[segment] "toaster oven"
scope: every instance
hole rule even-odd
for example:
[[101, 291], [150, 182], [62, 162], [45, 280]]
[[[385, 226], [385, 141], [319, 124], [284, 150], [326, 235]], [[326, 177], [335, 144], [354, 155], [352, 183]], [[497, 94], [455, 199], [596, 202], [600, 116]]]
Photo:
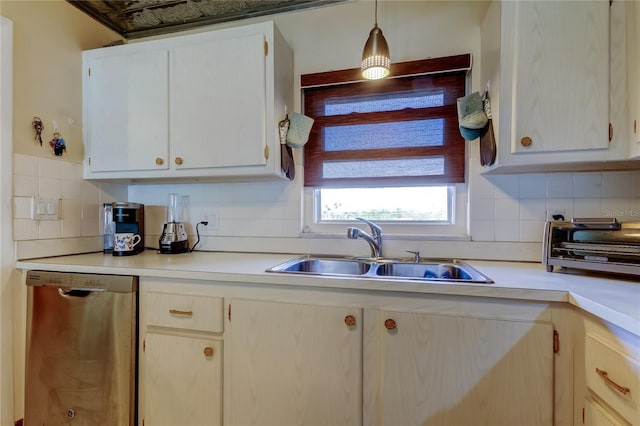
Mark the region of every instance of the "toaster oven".
[[561, 221], [547, 222], [545, 227], [542, 258], [542, 263], [546, 265], [547, 271], [552, 272], [555, 266], [640, 276], [640, 222], [619, 223], [616, 219], [604, 218], [576, 218], [569, 222]]

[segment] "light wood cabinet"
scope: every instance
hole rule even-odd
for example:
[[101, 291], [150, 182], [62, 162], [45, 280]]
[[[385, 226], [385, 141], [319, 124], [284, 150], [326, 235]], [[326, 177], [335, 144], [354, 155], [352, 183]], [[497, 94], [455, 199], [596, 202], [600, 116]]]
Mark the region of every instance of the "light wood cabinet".
[[84, 79], [83, 83], [86, 145], [85, 178], [98, 180], [141, 181], [251, 180], [282, 177], [280, 161], [280, 147], [277, 123], [293, 108], [293, 55], [285, 40], [271, 21], [239, 27], [83, 52]]
[[[442, 296], [429, 294], [282, 286], [142, 277], [140, 281], [141, 346], [147, 345], [140, 357], [140, 422], [162, 418], [182, 424], [219, 420], [217, 408], [198, 417], [193, 406], [202, 403], [199, 395], [186, 403], [176, 394], [190, 388], [188, 394], [206, 395], [210, 405], [222, 403], [223, 423], [227, 425], [412, 425], [513, 424], [571, 426], [571, 407], [574, 400], [572, 377], [573, 348], [567, 311], [546, 303], [522, 302], [482, 298]], [[567, 337], [559, 352], [555, 350], [555, 330]], [[202, 356], [205, 346], [214, 348], [213, 360]], [[182, 414], [157, 414], [153, 412], [159, 403], [158, 413], [171, 408]], [[222, 393], [220, 397], [219, 371], [222, 367]], [[176, 382], [167, 390], [161, 383]]]
[[165, 293], [145, 290], [140, 307], [139, 423], [148, 426], [217, 426], [222, 424], [223, 414], [223, 355], [224, 349], [222, 340], [224, 303], [222, 297], [211, 297], [199, 294]]
[[[483, 172], [489, 174], [638, 168], [637, 162], [629, 160], [629, 145], [625, 130], [627, 119], [625, 64], [624, 4], [617, 5], [611, 10], [607, 1], [558, 2], [539, 1], [496, 1], [491, 4], [482, 24], [482, 58], [481, 84], [489, 87], [497, 144], [497, 161]], [[573, 30], [587, 27], [589, 31]]]
[[576, 420], [575, 425], [613, 425], [640, 424], [640, 398], [638, 390], [640, 386], [640, 337], [627, 332], [587, 314], [579, 316], [575, 359], [576, 371], [575, 385], [576, 391], [576, 407], [582, 410], [583, 423]]
[[177, 425], [188, 426], [222, 425], [222, 342], [217, 340], [151, 333], [147, 333], [145, 339], [144, 351], [146, 376], [144, 399], [144, 425], [149, 426], [173, 426]]
[[583, 426], [621, 426], [621, 424], [612, 416], [599, 404], [593, 400], [585, 399], [584, 402], [584, 411]]
[[452, 426], [478, 424], [489, 425], [553, 425], [553, 388], [554, 374], [553, 329], [552, 324], [407, 312], [367, 310], [364, 343], [365, 398], [364, 424], [389, 425], [425, 425]]
[[330, 425], [361, 425], [362, 353], [362, 310], [358, 308], [323, 306], [253, 300], [233, 299], [228, 343], [229, 391], [228, 400], [230, 425]]

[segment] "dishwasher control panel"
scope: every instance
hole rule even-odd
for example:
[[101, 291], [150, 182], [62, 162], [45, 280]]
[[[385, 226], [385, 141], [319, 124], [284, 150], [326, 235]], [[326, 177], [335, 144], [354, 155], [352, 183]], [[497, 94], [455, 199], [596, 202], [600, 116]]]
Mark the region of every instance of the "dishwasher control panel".
[[128, 293], [137, 291], [138, 277], [134, 276], [118, 275], [79, 273], [31, 270], [27, 272], [26, 285], [31, 286], [47, 286], [75, 290], [107, 291]]

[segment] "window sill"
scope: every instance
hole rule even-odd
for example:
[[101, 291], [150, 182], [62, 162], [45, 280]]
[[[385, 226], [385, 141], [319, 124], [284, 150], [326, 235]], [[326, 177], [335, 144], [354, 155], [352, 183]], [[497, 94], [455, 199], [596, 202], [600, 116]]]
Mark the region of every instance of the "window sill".
[[[383, 233], [383, 240], [395, 240], [418, 241], [471, 241], [471, 237], [468, 235], [426, 235], [416, 234], [389, 234]], [[299, 238], [318, 239], [346, 239], [346, 228], [345, 232], [337, 234], [333, 233], [303, 232], [299, 234]]]

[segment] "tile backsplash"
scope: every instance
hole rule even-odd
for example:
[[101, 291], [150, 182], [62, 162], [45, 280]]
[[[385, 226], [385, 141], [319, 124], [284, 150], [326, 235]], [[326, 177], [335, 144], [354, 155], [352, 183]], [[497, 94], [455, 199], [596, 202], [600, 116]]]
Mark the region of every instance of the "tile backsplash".
[[[167, 193], [176, 192], [187, 197], [187, 221], [189, 234], [195, 234], [195, 223], [206, 218], [212, 222], [206, 230], [201, 228], [203, 236], [288, 239], [298, 237], [302, 226], [302, 184], [299, 178], [294, 181], [227, 183], [160, 184], [130, 185], [92, 182], [82, 180], [82, 165], [59, 160], [14, 154], [14, 240], [36, 240], [96, 236], [101, 234], [101, 204], [105, 202], [129, 200], [145, 204], [146, 234], [159, 235], [165, 218]], [[547, 211], [562, 211], [567, 219], [574, 217], [616, 217], [622, 221], [640, 221], [640, 171], [494, 175], [488, 176], [480, 174], [480, 167], [470, 160], [468, 184], [469, 196], [469, 226], [472, 242], [540, 242]], [[31, 196], [60, 199], [60, 220], [31, 220]], [[300, 166], [297, 175], [302, 177], [302, 170]]]
[[541, 230], [547, 217], [547, 213], [561, 212], [567, 220], [576, 217], [615, 217], [621, 221], [640, 221], [640, 171], [522, 174], [500, 175], [479, 175], [479, 167], [472, 166], [469, 186], [470, 230], [473, 241], [508, 241], [541, 242]]
[[[14, 153], [13, 175], [13, 239], [17, 241], [98, 236], [102, 234], [100, 207], [103, 202], [110, 202], [121, 199], [127, 199], [128, 193], [127, 185], [91, 182], [83, 180], [82, 165], [63, 161], [57, 158], [49, 158], [37, 157]], [[33, 197], [59, 200], [59, 220], [31, 220], [31, 206]]]

